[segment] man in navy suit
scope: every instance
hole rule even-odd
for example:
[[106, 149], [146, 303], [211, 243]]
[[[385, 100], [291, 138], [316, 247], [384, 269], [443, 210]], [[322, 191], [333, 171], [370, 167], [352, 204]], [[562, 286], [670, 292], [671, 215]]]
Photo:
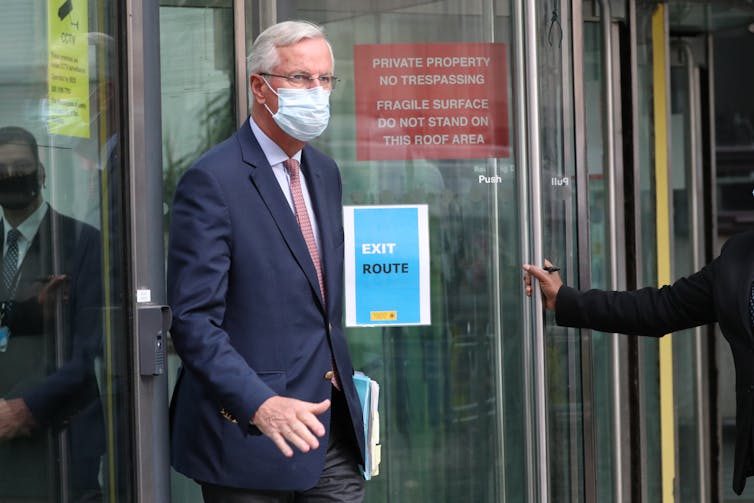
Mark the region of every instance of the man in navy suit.
[[733, 353], [736, 372], [736, 435], [733, 488], [738, 495], [742, 493], [748, 476], [754, 475], [754, 371], [754, 254], [754, 231], [747, 231], [731, 237], [724, 245], [719, 256], [699, 271], [670, 285], [659, 288], [647, 288], [626, 292], [612, 292], [600, 290], [578, 291], [563, 284], [557, 272], [549, 273], [536, 265], [524, 264], [526, 292], [531, 297], [533, 276], [539, 281], [545, 307], [556, 312], [556, 323], [563, 326], [589, 328], [602, 331], [659, 337], [665, 334], [693, 327], [717, 322]]
[[3, 211], [0, 227], [3, 257], [0, 278], [0, 468], [0, 501], [53, 501], [62, 498], [61, 487], [69, 487], [66, 497], [72, 501], [101, 500], [98, 478], [101, 455], [104, 451], [104, 426], [94, 366], [101, 340], [101, 317], [100, 234], [93, 227], [57, 212], [43, 199], [42, 190], [46, 173], [39, 159], [37, 143], [32, 134], [20, 127], [2, 127], [0, 131], [0, 205]]
[[282, 22], [267, 29], [257, 38], [247, 59], [253, 102], [251, 116], [234, 135], [199, 158], [178, 183], [174, 200], [168, 259], [168, 298], [173, 311], [172, 340], [183, 363], [171, 404], [171, 456], [174, 469], [199, 482], [206, 502], [329, 501], [357, 502], [363, 500], [364, 484], [358, 468], [364, 457], [362, 414], [352, 378], [353, 368], [342, 326], [342, 270], [343, 266], [342, 187], [338, 168], [333, 160], [306, 143], [323, 132], [329, 120], [329, 93], [335, 86], [332, 50], [319, 27], [303, 22]]

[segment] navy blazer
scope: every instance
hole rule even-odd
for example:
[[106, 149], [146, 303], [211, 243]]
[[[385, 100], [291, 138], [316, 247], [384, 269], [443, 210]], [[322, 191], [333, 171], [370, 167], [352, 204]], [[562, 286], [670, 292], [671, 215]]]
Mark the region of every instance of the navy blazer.
[[[4, 398], [23, 398], [39, 426], [31, 435], [0, 443], [0, 463], [4, 474], [0, 479], [0, 497], [43, 497], [51, 491], [49, 468], [56, 465], [57, 437], [50, 434], [65, 428], [68, 433], [70, 487], [73, 495], [98, 488], [99, 458], [105, 450], [104, 425], [94, 362], [101, 349], [102, 336], [101, 325], [102, 302], [101, 247], [100, 232], [88, 225], [48, 208], [18, 270], [14, 295], [0, 290], [0, 298], [11, 306], [4, 322], [11, 329], [7, 350], [0, 354], [0, 395]], [[43, 283], [51, 274], [63, 274], [67, 276], [65, 288], [69, 294], [57, 313], [46, 315], [37, 297]], [[5, 230], [0, 223], [0, 251], [3, 245]]]
[[361, 407], [352, 381], [353, 368], [342, 326], [343, 266], [342, 184], [336, 162], [309, 145], [302, 150], [301, 170], [306, 178], [320, 233], [320, 247], [327, 300], [321, 300], [316, 272], [297, 221], [247, 120], [235, 134], [200, 157], [179, 181], [173, 203], [168, 260], [168, 297], [173, 313], [172, 340], [183, 365], [171, 404], [171, 462], [176, 470], [197, 481], [228, 487], [270, 490], [305, 490], [316, 485], [324, 465], [330, 425], [330, 410], [319, 417], [328, 431], [316, 450], [286, 458], [271, 441], [248, 423], [263, 401], [277, 394], [316, 403], [331, 397], [331, 383], [325, 376], [335, 360], [362, 457], [364, 452]]
[[717, 258], [698, 272], [660, 289], [646, 288], [629, 292], [607, 292], [600, 290], [580, 292], [565, 286], [558, 292], [556, 306], [556, 320], [559, 325], [590, 328], [607, 332], [656, 336], [701, 325], [718, 322], [722, 333], [730, 345], [734, 359], [736, 374], [736, 435], [733, 489], [738, 494], [742, 494], [747, 476], [754, 475], [754, 453], [752, 449], [752, 435], [754, 404], [754, 337], [749, 316], [749, 304], [754, 273], [754, 231], [748, 231], [729, 238]]

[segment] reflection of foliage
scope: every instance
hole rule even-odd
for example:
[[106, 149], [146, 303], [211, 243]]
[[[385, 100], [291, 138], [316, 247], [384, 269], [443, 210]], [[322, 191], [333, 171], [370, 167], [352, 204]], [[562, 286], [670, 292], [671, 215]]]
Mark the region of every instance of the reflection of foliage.
[[[177, 183], [180, 177], [185, 171], [193, 160], [193, 154], [183, 156], [176, 158], [175, 156], [173, 142], [168, 139], [164, 140], [163, 179], [163, 205], [167, 208], [171, 207]], [[164, 230], [167, 237], [168, 227], [169, 229], [170, 211], [164, 211]]]
[[235, 130], [233, 122], [233, 108], [230, 103], [234, 93], [230, 88], [227, 93], [220, 94], [209, 100], [207, 104], [207, 114], [200, 121], [200, 125], [205, 132], [205, 144], [201, 149], [201, 153], [230, 136]]
[[208, 99], [203, 115], [198, 119], [196, 137], [200, 140], [196, 143], [196, 148], [183, 155], [177, 155], [174, 143], [167, 134], [163, 135], [164, 149], [163, 170], [163, 203], [168, 210], [164, 214], [164, 226], [166, 238], [169, 226], [172, 203], [177, 183], [182, 175], [199, 156], [232, 134], [234, 130], [233, 97], [232, 88], [226, 92], [222, 92]]

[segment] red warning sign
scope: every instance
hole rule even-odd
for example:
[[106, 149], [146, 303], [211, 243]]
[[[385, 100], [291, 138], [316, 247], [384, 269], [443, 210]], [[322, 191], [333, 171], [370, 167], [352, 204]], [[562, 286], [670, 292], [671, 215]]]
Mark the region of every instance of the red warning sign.
[[504, 43], [434, 43], [430, 44], [390, 44], [358, 45], [354, 46], [355, 101], [358, 160], [449, 159], [491, 158], [509, 157], [510, 153], [506, 68], [506, 49]]

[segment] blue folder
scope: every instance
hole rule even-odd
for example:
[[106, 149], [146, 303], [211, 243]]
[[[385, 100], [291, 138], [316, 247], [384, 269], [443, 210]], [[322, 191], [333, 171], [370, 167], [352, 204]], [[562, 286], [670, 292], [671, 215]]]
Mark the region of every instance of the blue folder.
[[377, 414], [377, 407], [378, 393], [373, 392], [378, 389], [378, 385], [370, 378], [361, 372], [355, 372], [353, 377], [355, 386], [360, 400], [362, 409], [365, 452], [365, 466], [360, 467], [365, 480], [370, 480], [373, 475], [377, 475], [380, 458], [379, 431], [379, 417]]

